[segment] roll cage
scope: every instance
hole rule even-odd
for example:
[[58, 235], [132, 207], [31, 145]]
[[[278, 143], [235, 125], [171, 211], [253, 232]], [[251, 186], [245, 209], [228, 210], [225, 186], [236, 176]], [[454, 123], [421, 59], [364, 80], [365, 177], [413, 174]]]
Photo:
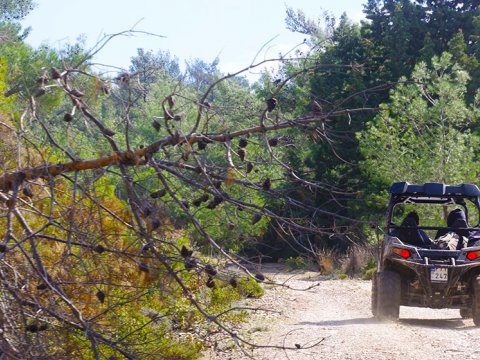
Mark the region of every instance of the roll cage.
[[[440, 183], [410, 184], [407, 182], [396, 182], [391, 185], [389, 191], [391, 195], [387, 209], [385, 229], [387, 234], [393, 229], [402, 227], [392, 223], [393, 209], [400, 204], [428, 204], [451, 205], [461, 205], [468, 219], [468, 214], [467, 201], [473, 204], [477, 210], [478, 218], [477, 224], [473, 227], [465, 228], [467, 230], [478, 230], [480, 222], [480, 189], [474, 184], [466, 183], [452, 186]], [[453, 229], [442, 226], [418, 226], [418, 229], [428, 230]]]

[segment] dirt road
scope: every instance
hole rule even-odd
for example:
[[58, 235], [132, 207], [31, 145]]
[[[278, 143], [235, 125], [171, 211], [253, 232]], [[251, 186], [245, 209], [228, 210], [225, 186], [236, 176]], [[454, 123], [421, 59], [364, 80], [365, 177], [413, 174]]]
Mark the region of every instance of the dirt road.
[[[272, 349], [259, 349], [246, 351], [255, 359], [283, 359], [287, 360], [322, 359], [423, 359], [431, 358], [440, 359], [480, 359], [480, 328], [475, 328], [472, 319], [464, 320], [460, 317], [458, 310], [439, 310], [405, 307], [401, 307], [399, 322], [380, 323], [373, 318], [370, 311], [370, 281], [354, 280], [329, 280], [313, 272], [278, 272], [278, 267], [268, 267], [262, 270], [270, 279], [280, 283], [284, 282], [294, 288], [306, 288], [315, 284], [319, 284], [307, 291], [299, 291], [281, 287], [269, 288], [263, 298], [251, 302], [250, 306], [258, 306], [278, 311], [279, 313], [263, 313], [252, 316], [251, 321], [239, 330], [239, 334], [258, 344], [292, 347], [296, 350]], [[215, 352], [207, 352], [202, 360], [237, 359], [248, 359], [228, 342], [218, 346]], [[311, 345], [321, 340], [319, 345], [306, 349]]]

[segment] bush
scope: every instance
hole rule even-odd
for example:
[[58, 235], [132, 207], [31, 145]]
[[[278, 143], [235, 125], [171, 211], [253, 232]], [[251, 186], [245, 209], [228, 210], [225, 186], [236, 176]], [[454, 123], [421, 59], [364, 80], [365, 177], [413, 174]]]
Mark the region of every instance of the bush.
[[335, 259], [339, 256], [338, 255], [335, 250], [329, 249], [324, 249], [319, 251], [318, 250], [316, 258], [319, 268], [320, 273], [324, 275], [329, 275], [333, 274], [338, 264], [337, 264]]
[[265, 292], [263, 288], [258, 282], [251, 278], [245, 278], [247, 277], [243, 278], [242, 278], [237, 281], [237, 288], [241, 295], [252, 298], [259, 298], [263, 296]]
[[376, 270], [377, 266], [377, 261], [373, 258], [369, 258], [367, 262], [363, 267], [362, 265], [362, 279], [365, 280], [370, 280], [373, 278], [373, 274]]
[[308, 264], [306, 259], [304, 257], [298, 256], [296, 257], [290, 257], [285, 260], [285, 263], [287, 267], [289, 270], [304, 269], [306, 268]]

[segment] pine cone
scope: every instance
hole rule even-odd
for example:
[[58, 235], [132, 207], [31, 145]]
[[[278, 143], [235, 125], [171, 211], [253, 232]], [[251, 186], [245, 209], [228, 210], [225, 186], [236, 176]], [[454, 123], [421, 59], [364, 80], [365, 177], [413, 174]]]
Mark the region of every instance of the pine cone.
[[277, 104], [277, 100], [275, 98], [271, 98], [266, 101], [267, 105], [267, 111], [270, 112], [274, 110]]
[[60, 70], [56, 69], [58, 68], [52, 67], [51, 70], [51, 75], [53, 79], [57, 79], [61, 78], [61, 74]]
[[244, 161], [246, 153], [245, 149], [242, 148], [238, 150], [238, 155], [241, 161]]
[[73, 120], [73, 116], [72, 114], [67, 112], [67, 113], [64, 114], [63, 119], [66, 122], [71, 122]]
[[260, 221], [262, 216], [260, 216], [262, 215], [257, 213], [253, 216], [252, 220], [251, 224], [252, 222], [252, 226], [253, 225], [259, 222]]
[[275, 138], [272, 138], [268, 140], [268, 144], [272, 147], [274, 147], [278, 145], [278, 138], [274, 137]]
[[160, 198], [166, 195], [166, 189], [161, 189], [155, 192], [152, 192], [150, 195], [150, 197], [156, 199], [156, 198]]
[[217, 275], [218, 272], [211, 264], [207, 264], [204, 269], [207, 274], [211, 276], [213, 276]]
[[104, 303], [106, 295], [103, 291], [99, 290], [96, 294], [96, 296], [101, 303]]
[[152, 123], [153, 128], [158, 132], [159, 131], [161, 127], [160, 123], [156, 120], [155, 119]]
[[271, 186], [271, 180], [272, 179], [268, 178], [262, 183], [262, 186], [263, 190], [267, 191], [270, 190]]

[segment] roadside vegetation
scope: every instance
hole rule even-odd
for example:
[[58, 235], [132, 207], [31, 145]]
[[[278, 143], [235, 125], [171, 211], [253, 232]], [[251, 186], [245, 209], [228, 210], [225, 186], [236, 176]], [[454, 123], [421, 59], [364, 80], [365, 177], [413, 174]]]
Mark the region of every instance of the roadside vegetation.
[[[311, 19], [299, 9], [286, 10], [286, 27], [305, 35], [307, 48], [270, 61], [281, 64], [276, 72], [264, 72], [257, 82], [249, 84], [240, 68], [237, 74], [222, 74], [217, 61], [191, 60], [183, 71], [174, 53], [139, 50], [128, 69], [105, 72], [94, 65], [95, 54], [88, 53], [81, 42], [57, 50], [44, 46], [34, 49], [25, 42], [29, 32], [18, 23], [35, 5], [30, 1], [0, 1], [0, 207], [0, 355], [6, 358], [195, 359], [218, 331], [228, 334], [237, 343], [251, 344], [235, 332], [235, 324], [245, 320], [252, 310], [242, 305], [242, 299], [261, 297], [270, 283], [261, 270], [262, 262], [282, 262], [291, 270], [312, 268], [336, 278], [372, 277], [388, 185], [393, 181], [460, 183], [478, 181], [477, 161], [479, 150], [480, 13], [475, 1], [448, 1], [368, 0], [365, 5], [366, 20], [355, 24], [345, 16]], [[108, 46], [108, 36], [98, 44]]]

